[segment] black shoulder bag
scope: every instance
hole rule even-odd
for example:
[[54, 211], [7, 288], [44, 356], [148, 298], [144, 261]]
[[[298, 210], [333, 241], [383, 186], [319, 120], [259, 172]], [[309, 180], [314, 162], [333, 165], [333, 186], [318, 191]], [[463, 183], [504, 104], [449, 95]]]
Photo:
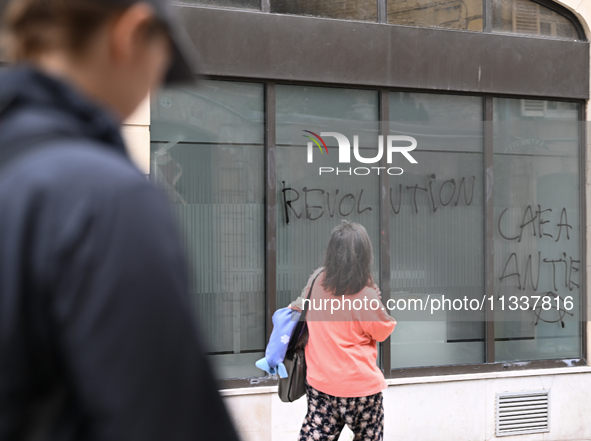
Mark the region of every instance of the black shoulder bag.
[[[278, 392], [281, 401], [286, 402], [291, 402], [295, 401], [306, 394], [306, 374], [307, 372], [304, 349], [309, 336], [306, 320], [307, 309], [304, 302], [304, 308], [299, 320], [291, 336], [286, 354], [283, 362], [288, 373], [288, 377], [279, 379]], [[311, 285], [308, 293], [306, 299], [310, 299], [313, 287], [319, 273], [314, 279]]]

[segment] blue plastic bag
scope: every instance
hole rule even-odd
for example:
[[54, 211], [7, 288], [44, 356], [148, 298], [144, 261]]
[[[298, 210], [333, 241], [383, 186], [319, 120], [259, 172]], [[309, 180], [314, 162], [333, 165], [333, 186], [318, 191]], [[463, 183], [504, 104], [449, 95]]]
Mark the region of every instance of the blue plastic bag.
[[283, 363], [290, 339], [300, 317], [301, 313], [289, 308], [281, 308], [275, 312], [272, 318], [273, 326], [273, 330], [265, 352], [265, 357], [257, 361], [254, 365], [272, 375], [278, 374], [282, 378], [286, 378], [288, 375], [285, 367]]

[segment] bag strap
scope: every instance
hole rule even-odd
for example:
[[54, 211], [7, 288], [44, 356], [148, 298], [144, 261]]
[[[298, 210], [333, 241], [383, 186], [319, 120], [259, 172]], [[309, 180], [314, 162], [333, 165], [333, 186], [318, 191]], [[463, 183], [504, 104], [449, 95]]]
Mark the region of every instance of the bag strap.
[[[305, 302], [303, 302], [303, 311], [295, 328], [291, 336], [288, 347], [294, 347], [296, 346], [306, 321], [307, 310]], [[306, 300], [310, 299], [313, 287], [316, 280], [322, 271], [320, 271], [313, 280], [307, 295]]]

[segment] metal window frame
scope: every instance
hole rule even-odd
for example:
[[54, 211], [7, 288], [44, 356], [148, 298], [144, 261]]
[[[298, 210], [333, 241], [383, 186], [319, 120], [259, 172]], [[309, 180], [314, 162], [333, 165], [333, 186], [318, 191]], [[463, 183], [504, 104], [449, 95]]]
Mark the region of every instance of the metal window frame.
[[588, 241], [587, 232], [587, 189], [586, 162], [589, 158], [587, 156], [587, 144], [588, 140], [587, 136], [587, 110], [584, 102], [579, 108], [580, 130], [579, 134], [580, 138], [579, 173], [579, 211], [579, 224], [584, 232], [584, 240], [581, 241], [580, 251], [581, 257], [581, 268], [584, 268], [581, 272], [581, 308], [582, 310], [580, 324], [580, 333], [582, 341], [581, 352], [583, 359], [588, 357], [587, 327], [586, 323], [590, 318], [588, 314], [587, 270], [587, 239]]
[[[381, 346], [379, 362], [386, 378], [402, 378], [514, 371], [587, 366], [586, 308], [587, 303], [586, 280], [586, 271], [581, 272], [581, 359], [556, 359], [510, 362], [495, 362], [495, 330], [494, 313], [487, 306], [485, 328], [485, 363], [402, 368], [391, 369], [391, 346], [389, 337]], [[294, 85], [316, 87], [347, 88], [351, 86], [296, 81], [264, 82], [265, 86], [265, 147], [266, 155], [265, 194], [267, 218], [265, 227], [266, 235], [266, 272], [274, 268], [273, 274], [265, 274], [267, 303], [266, 332], [267, 340], [272, 329], [271, 317], [276, 308], [276, 195], [274, 187], [276, 167], [274, 152], [275, 146], [275, 109], [276, 89], [277, 85]], [[487, 297], [494, 293], [494, 221], [492, 217], [493, 209], [493, 140], [492, 126], [493, 114], [493, 99], [498, 97], [517, 98], [512, 95], [481, 95], [483, 102], [483, 128], [484, 156], [483, 160], [485, 205], [484, 227], [485, 233], [485, 293]], [[390, 179], [385, 175], [380, 175], [380, 216], [379, 221], [381, 236], [379, 247], [380, 259], [379, 271], [383, 300], [388, 301], [390, 294], [390, 237], [389, 228], [391, 216], [386, 197]], [[476, 95], [449, 91], [416, 90], [364, 87], [355, 87], [357, 89], [378, 91], [380, 130], [383, 135], [389, 133], [389, 93], [398, 91], [435, 94]], [[219, 381], [220, 388], [225, 389], [277, 385], [277, 379], [266, 377], [225, 379]], [[581, 124], [580, 143], [580, 179], [583, 183], [585, 179], [586, 136], [585, 124]], [[579, 195], [580, 211], [580, 225], [586, 225], [586, 196], [583, 190]], [[564, 99], [563, 101], [579, 103], [580, 121], [585, 121], [586, 113], [584, 102], [580, 100]], [[211, 77], [216, 80], [250, 82], [254, 80], [241, 77]], [[586, 268], [586, 240], [581, 245], [581, 268]], [[545, 97], [534, 97], [538, 99], [549, 99]]]
[[[488, 33], [491, 27], [490, 0], [485, 0], [485, 32], [480, 33], [345, 21], [183, 5], [182, 17], [191, 37], [204, 60], [201, 73], [218, 80], [265, 83], [265, 235], [266, 337], [271, 333], [271, 317], [276, 308], [276, 215], [277, 205], [275, 189], [275, 93], [277, 84], [374, 90], [378, 92], [382, 135], [388, 132], [389, 93], [393, 91], [479, 96], [483, 99], [485, 195], [493, 164], [491, 126], [493, 97], [528, 98], [568, 101], [580, 104], [582, 122], [585, 117], [585, 102], [589, 97], [589, 43]], [[485, 364], [455, 365], [391, 369], [389, 338], [382, 346], [380, 362], [386, 378], [396, 378], [554, 368], [586, 365], [586, 275], [584, 269], [581, 276], [582, 314], [581, 327], [582, 357], [574, 360], [557, 359], [515, 363], [494, 362], [494, 312], [487, 311], [485, 330]], [[390, 214], [383, 196], [388, 185], [388, 176], [380, 176], [380, 229], [383, 233], [379, 244], [380, 262], [379, 275], [385, 301], [389, 297], [390, 275], [389, 225]], [[492, 192], [485, 201], [485, 294], [494, 293], [493, 256]], [[270, 377], [220, 380], [220, 388], [229, 388], [277, 385], [277, 381]], [[370, 41], [381, 62], [358, 63], [367, 52], [363, 42]], [[581, 184], [585, 182], [585, 127], [581, 131], [580, 170]], [[580, 226], [586, 225], [585, 192], [580, 191]], [[405, 73], [393, 68], [394, 61], [411, 65], [411, 73]], [[412, 41], [414, 46], [401, 51], [391, 44], [398, 41]], [[330, 54], [330, 47], [337, 44], [347, 48], [336, 57]], [[586, 240], [581, 247], [581, 268], [586, 268]], [[270, 0], [262, 0], [263, 11], [270, 6]], [[528, 72], [528, 79], [520, 78], [520, 72]], [[380, 16], [385, 17], [386, 10], [378, 8]], [[494, 53], [499, 47], [512, 49]], [[473, 78], [476, 73], [483, 78]]]
[[[484, 165], [483, 194], [485, 198], [484, 205], [485, 256], [484, 261], [485, 281], [485, 296], [488, 298], [494, 294], [495, 277], [494, 276], [494, 220], [490, 221], [494, 216], [494, 171], [493, 166], [494, 162], [493, 149], [493, 97], [489, 96], [483, 98], [484, 144]], [[495, 330], [494, 311], [490, 307], [491, 305], [487, 302], [485, 317], [485, 363], [489, 364], [495, 362]]]
[[[575, 28], [577, 32], [578, 36], [581, 41], [587, 41], [587, 38], [585, 34], [585, 30], [577, 18], [574, 13], [565, 7], [551, 0], [529, 0], [547, 8], [553, 11], [566, 18]], [[492, 0], [485, 0], [490, 1]]]
[[[567, 19], [575, 28], [580, 40], [585, 41], [586, 38], [584, 29], [572, 11], [561, 5], [551, 0], [528, 0], [541, 5], [559, 14]], [[483, 32], [488, 33], [492, 33], [492, 0], [482, 0], [483, 6]], [[387, 10], [387, 6], [388, 0], [376, 0], [377, 4], [377, 23], [388, 23]], [[261, 4], [260, 8], [261, 12], [267, 13], [271, 13], [271, 0], [261, 0]]]
[[[381, 173], [379, 176], [379, 189], [380, 193], [379, 206], [379, 223], [380, 241], [378, 249], [380, 254], [380, 266], [379, 270], [380, 278], [380, 288], [382, 291], [382, 302], [387, 303], [390, 298], [391, 288], [391, 249], [390, 234], [391, 212], [389, 205], [389, 194], [386, 189], [390, 188], [390, 175]], [[389, 122], [390, 118], [390, 106], [389, 102], [390, 94], [390, 89], [379, 89], [379, 107], [380, 133], [385, 139], [390, 132]], [[391, 371], [391, 351], [390, 336], [384, 343], [380, 344], [381, 352], [380, 367], [388, 378]], [[383, 155], [379, 165], [386, 168], [389, 166], [386, 155]]]
[[264, 176], [265, 184], [265, 192], [264, 196], [266, 213], [265, 220], [265, 282], [266, 304], [266, 322], [265, 331], [266, 341], [269, 340], [272, 330], [272, 316], [276, 309], [277, 271], [276, 236], [276, 217], [277, 213], [276, 204], [276, 181], [275, 177], [276, 169], [275, 155], [276, 135], [276, 113], [275, 109], [276, 95], [275, 83], [270, 82], [265, 84], [265, 172]]
[[[579, 41], [588, 41], [583, 27], [572, 11], [561, 5], [551, 0], [528, 0], [534, 3], [536, 3], [557, 13], [565, 18], [572, 24], [576, 31]], [[483, 11], [484, 33], [492, 33], [492, 0], [484, 0], [483, 7]], [[538, 38], [549, 38], [547, 37], [539, 36]]]

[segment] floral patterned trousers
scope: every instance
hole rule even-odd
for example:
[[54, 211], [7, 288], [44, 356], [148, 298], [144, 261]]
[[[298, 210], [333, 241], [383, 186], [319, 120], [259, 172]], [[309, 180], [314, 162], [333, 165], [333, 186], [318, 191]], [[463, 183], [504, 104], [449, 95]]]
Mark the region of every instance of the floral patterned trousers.
[[355, 441], [383, 441], [384, 414], [383, 407], [383, 397], [381, 392], [370, 396], [347, 398], [335, 397], [321, 392], [306, 384], [308, 405], [308, 410], [299, 435], [298, 441], [337, 441], [345, 424], [353, 431]]

